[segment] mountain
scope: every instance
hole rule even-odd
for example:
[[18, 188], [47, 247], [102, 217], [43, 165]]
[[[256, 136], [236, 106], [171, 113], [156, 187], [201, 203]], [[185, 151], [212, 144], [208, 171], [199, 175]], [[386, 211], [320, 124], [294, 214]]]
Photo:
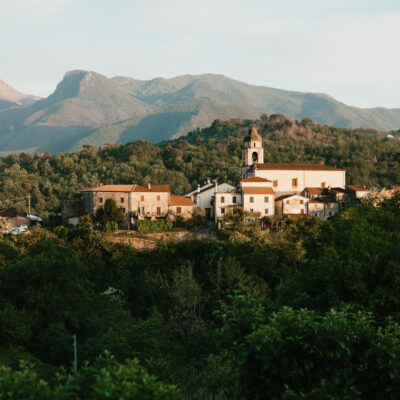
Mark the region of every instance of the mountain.
[[[156, 142], [185, 135], [194, 129], [207, 127], [216, 119], [238, 118], [253, 119], [263, 114], [283, 114], [297, 119], [310, 118], [319, 123], [342, 127], [374, 128], [380, 130], [398, 130], [400, 126], [400, 109], [371, 108], [365, 109], [348, 106], [325, 94], [296, 92], [246, 84], [220, 75], [209, 74], [199, 75], [184, 75], [169, 79], [157, 78], [146, 81], [123, 77], [108, 78], [98, 73], [78, 70], [67, 73], [50, 96], [25, 107], [13, 107], [0, 110], [0, 151], [32, 151], [45, 150], [53, 153], [78, 150], [83, 144], [102, 145], [106, 143], [124, 143], [140, 139]], [[17, 98], [9, 95], [4, 101], [13, 103]]]
[[24, 94], [18, 91], [0, 79], [0, 110], [5, 108], [23, 106], [31, 105], [41, 98], [40, 97], [29, 95]]
[[122, 90], [117, 83], [95, 72], [77, 71], [72, 71], [67, 73], [57, 87], [54, 93], [30, 106], [22, 108], [16, 108], [0, 111], [0, 150], [5, 151], [41, 148], [61, 139], [65, 140], [87, 129], [123, 120], [150, 112], [154, 108]]

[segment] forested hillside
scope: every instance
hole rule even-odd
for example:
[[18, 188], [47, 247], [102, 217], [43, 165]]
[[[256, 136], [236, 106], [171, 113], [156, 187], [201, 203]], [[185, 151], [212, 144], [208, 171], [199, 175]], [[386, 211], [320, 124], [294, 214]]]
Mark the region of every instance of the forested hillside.
[[[261, 231], [256, 227], [245, 227], [226, 240], [206, 241], [164, 242], [152, 251], [137, 251], [129, 245], [113, 243], [86, 224], [73, 228], [56, 227], [53, 232], [34, 228], [30, 234], [0, 240], [0, 399], [109, 399], [202, 400], [349, 399], [378, 400], [397, 399], [400, 395], [400, 300], [398, 294], [400, 279], [400, 196], [398, 195], [374, 207], [367, 204], [338, 213], [326, 222], [311, 217], [287, 224], [272, 232]], [[72, 335], [77, 335], [78, 373], [70, 371], [73, 359]]]
[[307, 118], [301, 121], [286, 118], [280, 114], [255, 120], [241, 120], [215, 121], [211, 127], [193, 132], [186, 137], [154, 145], [143, 141], [100, 148], [92, 147], [73, 154], [61, 153], [55, 156], [43, 152], [34, 156], [28, 154], [12, 155], [0, 160], [0, 200], [2, 205], [16, 205], [22, 211], [26, 211], [27, 202], [25, 198], [14, 200], [25, 196], [28, 182], [32, 187], [32, 205], [34, 212], [44, 216], [58, 211], [62, 199], [71, 197], [81, 189], [104, 183], [170, 184], [173, 193], [182, 194], [205, 182], [207, 178], [237, 185], [240, 179], [241, 152], [243, 139], [251, 124], [255, 124], [263, 138], [266, 162], [299, 162], [322, 163], [347, 169], [347, 183], [370, 186], [391, 187], [400, 185], [400, 142], [397, 138], [387, 139], [386, 134], [373, 130], [354, 130], [317, 125]]

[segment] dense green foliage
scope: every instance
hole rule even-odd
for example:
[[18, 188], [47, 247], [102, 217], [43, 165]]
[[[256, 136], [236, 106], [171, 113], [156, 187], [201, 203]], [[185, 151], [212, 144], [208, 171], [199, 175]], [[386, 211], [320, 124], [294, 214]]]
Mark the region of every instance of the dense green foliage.
[[95, 217], [95, 221], [103, 225], [107, 224], [110, 225], [109, 223], [120, 224], [124, 222], [125, 218], [125, 214], [122, 208], [119, 208], [115, 200], [111, 198], [105, 200], [104, 205], [99, 207], [96, 211]]
[[[177, 390], [187, 399], [397, 399], [400, 394], [400, 300], [398, 293], [400, 278], [400, 195], [375, 206], [365, 205], [338, 213], [325, 223], [312, 217], [286, 223], [276, 230], [261, 232], [255, 226], [224, 241], [203, 241], [163, 242], [154, 250], [138, 251], [127, 245], [109, 242], [106, 237], [92, 231], [90, 225], [83, 224], [75, 228], [58, 228], [51, 232], [42, 229], [0, 241], [0, 358], [7, 367], [0, 370], [0, 385], [14, 391], [18, 388], [37, 396], [64, 390], [65, 396], [78, 392], [82, 398], [103, 398], [100, 393], [110, 393], [110, 398], [116, 398], [123, 393], [143, 393], [154, 398], [178, 398]], [[78, 376], [62, 372], [56, 380], [54, 373], [60, 365], [70, 369], [73, 359], [72, 334], [78, 335]], [[17, 368], [21, 357], [38, 366]], [[116, 359], [108, 355], [98, 358], [104, 350], [110, 351]]]
[[[194, 132], [183, 138], [155, 145], [140, 141], [130, 144], [99, 149], [88, 149], [72, 154], [61, 153], [55, 156], [43, 154], [33, 157], [27, 154], [11, 155], [0, 160], [0, 206], [15, 205], [22, 211], [27, 211], [27, 199], [22, 197], [27, 195], [26, 185], [29, 181], [32, 186], [32, 211], [42, 216], [59, 211], [62, 198], [72, 198], [81, 189], [101, 184], [145, 184], [150, 181], [154, 184], [169, 184], [173, 193], [184, 194], [211, 178], [237, 185], [240, 179], [241, 151], [244, 138], [252, 122], [247, 120], [230, 120], [225, 122], [217, 121], [209, 128]], [[276, 115], [268, 118], [264, 116], [255, 123], [264, 140], [265, 162], [300, 162], [321, 163], [347, 168], [347, 184], [389, 187], [400, 185], [400, 141], [396, 139], [386, 140], [384, 134], [370, 130], [353, 130], [336, 128], [314, 124], [309, 121], [295, 121]]]
[[137, 232], [142, 233], [159, 232], [172, 230], [173, 224], [172, 220], [165, 219], [161, 219], [153, 221], [149, 220], [138, 220], [136, 223]]
[[63, 371], [57, 374], [57, 381], [49, 383], [39, 377], [32, 366], [22, 363], [17, 370], [4, 366], [0, 367], [0, 399], [18, 400], [39, 399], [44, 400], [65, 399], [104, 399], [119, 400], [130, 399], [145, 400], [149, 399], [160, 400], [177, 400], [182, 399], [175, 387], [158, 382], [154, 376], [149, 375], [145, 369], [141, 367], [136, 359], [128, 360], [124, 363], [117, 362], [113, 356], [106, 352], [101, 355], [91, 364], [85, 363], [77, 375]]

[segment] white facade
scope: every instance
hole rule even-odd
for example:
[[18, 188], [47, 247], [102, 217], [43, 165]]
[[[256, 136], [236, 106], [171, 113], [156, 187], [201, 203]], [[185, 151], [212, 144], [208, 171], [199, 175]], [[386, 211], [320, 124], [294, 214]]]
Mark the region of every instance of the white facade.
[[274, 194], [267, 194], [269, 193], [262, 194], [256, 193], [258, 194], [247, 193], [243, 192], [243, 206], [244, 210], [253, 213], [259, 213], [260, 217], [269, 216], [274, 216], [275, 214]]
[[305, 187], [316, 187], [321, 188], [336, 187], [345, 188], [345, 170], [337, 169], [327, 170], [325, 166], [320, 166], [321, 170], [317, 170], [318, 166], [307, 166], [307, 164], [299, 165], [299, 163], [291, 168], [290, 163], [279, 169], [279, 164], [269, 167], [268, 164], [256, 165], [248, 171], [249, 176], [261, 177], [273, 181], [272, 185], [275, 192], [299, 192], [303, 191]]
[[194, 207], [199, 207], [205, 211], [207, 217], [210, 218], [214, 217], [214, 207], [213, 200], [216, 192], [229, 192], [236, 189], [235, 187], [229, 184], [225, 183], [218, 184], [218, 183], [209, 183], [202, 187], [199, 187], [195, 190], [185, 195], [186, 196], [192, 196], [193, 200]]
[[242, 206], [242, 196], [240, 192], [238, 192], [234, 189], [233, 191], [225, 192], [221, 192], [219, 191], [215, 193], [214, 204], [215, 221], [222, 218], [231, 209], [235, 207]]
[[308, 214], [308, 203], [309, 199], [303, 196], [294, 194], [292, 195], [280, 196], [275, 199], [276, 215], [286, 216], [287, 215], [294, 215], [298, 214], [300, 215], [304, 215]]

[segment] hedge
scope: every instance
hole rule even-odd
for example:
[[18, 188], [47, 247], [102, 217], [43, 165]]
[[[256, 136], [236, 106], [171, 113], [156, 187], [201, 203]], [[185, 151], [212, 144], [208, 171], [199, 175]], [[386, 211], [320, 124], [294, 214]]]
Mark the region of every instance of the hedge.
[[154, 221], [146, 220], [138, 220], [136, 223], [137, 231], [140, 233], [148, 233], [165, 231], [172, 230], [173, 224], [171, 220], [163, 219], [165, 220], [158, 220]]

